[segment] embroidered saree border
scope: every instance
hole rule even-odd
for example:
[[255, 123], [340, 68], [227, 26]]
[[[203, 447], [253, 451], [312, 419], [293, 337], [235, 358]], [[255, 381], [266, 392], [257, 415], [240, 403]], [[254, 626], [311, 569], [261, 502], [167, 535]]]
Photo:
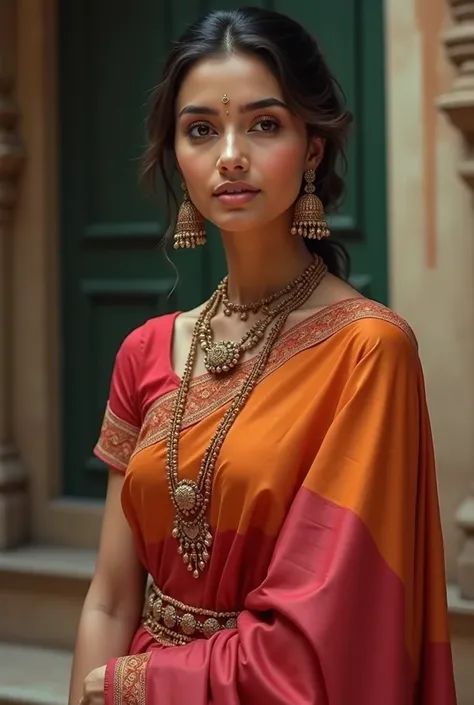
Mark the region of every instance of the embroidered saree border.
[[[364, 318], [374, 318], [393, 323], [407, 335], [415, 349], [417, 349], [416, 339], [409, 325], [395, 313], [380, 304], [364, 299], [352, 299], [330, 307], [306, 319], [286, 332], [272, 350], [266, 369], [261, 379], [264, 379], [284, 364], [296, 354], [312, 347], [321, 342], [351, 323]], [[231, 377], [216, 380], [211, 374], [205, 374], [192, 381], [188, 397], [187, 407], [183, 421], [183, 428], [188, 428], [215, 411], [230, 401], [244, 380], [253, 361], [249, 359], [240, 365]], [[167, 434], [167, 425], [166, 420], [171, 415], [177, 390], [172, 390], [155, 401], [147, 412], [132, 456], [165, 438]]]
[[150, 651], [145, 653], [121, 657], [116, 660], [113, 677], [113, 705], [145, 705], [146, 699], [146, 666], [151, 655]]
[[108, 403], [103, 420], [99, 439], [96, 445], [95, 449], [103, 460], [119, 470], [125, 471], [128, 465], [129, 460], [135, 448], [140, 431], [140, 429], [124, 421], [115, 415], [112, 411]]

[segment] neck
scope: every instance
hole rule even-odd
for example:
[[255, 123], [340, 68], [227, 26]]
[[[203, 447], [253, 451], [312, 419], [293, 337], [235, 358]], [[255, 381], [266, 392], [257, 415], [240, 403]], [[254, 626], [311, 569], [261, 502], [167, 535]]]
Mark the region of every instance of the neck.
[[228, 270], [228, 287], [229, 299], [234, 303], [247, 305], [260, 300], [274, 293], [298, 277], [311, 262], [312, 258], [301, 237], [291, 235], [287, 222], [281, 225], [274, 223], [255, 232], [240, 232], [234, 233], [222, 232]]

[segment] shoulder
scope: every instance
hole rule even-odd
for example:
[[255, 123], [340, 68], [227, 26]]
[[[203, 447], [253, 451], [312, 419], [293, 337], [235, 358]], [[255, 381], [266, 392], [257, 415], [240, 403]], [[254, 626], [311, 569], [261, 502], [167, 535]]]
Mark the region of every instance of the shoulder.
[[161, 394], [169, 390], [174, 382], [170, 360], [170, 349], [173, 332], [173, 324], [178, 312], [149, 319], [126, 335], [117, 352], [111, 383], [110, 401], [111, 407], [120, 418], [140, 426], [149, 405]]
[[167, 345], [171, 339], [174, 321], [180, 312], [174, 312], [148, 319], [142, 324], [134, 329], [126, 335], [121, 344], [118, 351], [117, 357], [131, 360], [137, 362], [142, 359], [151, 348], [156, 351]]
[[418, 356], [418, 344], [412, 328], [405, 319], [384, 305], [366, 298], [360, 297], [339, 301], [327, 306], [305, 320], [301, 329], [295, 329], [305, 346], [310, 346], [330, 339], [338, 357], [343, 356], [355, 362], [370, 351], [395, 356], [402, 354], [413, 358]]
[[[380, 340], [380, 344], [385, 346], [396, 345], [404, 345], [408, 342], [417, 350], [418, 346], [414, 333], [407, 321], [388, 307], [368, 298], [355, 289], [348, 283], [332, 275], [328, 274], [315, 292], [314, 302], [316, 313], [314, 319], [315, 325], [311, 326], [317, 337], [324, 339], [342, 331], [342, 338], [347, 336], [356, 338], [361, 342], [365, 342], [370, 345], [371, 340]], [[337, 336], [340, 341], [341, 336]]]
[[381, 359], [399, 364], [405, 361], [410, 364], [414, 363], [418, 364], [418, 344], [414, 331], [406, 320], [401, 316], [387, 307], [375, 301], [360, 298], [341, 303], [334, 308], [334, 324], [340, 331], [346, 345], [352, 349], [359, 360], [368, 355], [375, 359]]
[[389, 345], [409, 345], [416, 349], [418, 345], [415, 334], [409, 323], [400, 315], [384, 305], [369, 299], [361, 298], [340, 303], [340, 309], [337, 313], [341, 320], [342, 325], [351, 325], [353, 331], [362, 338], [366, 338], [368, 342], [385, 341]]

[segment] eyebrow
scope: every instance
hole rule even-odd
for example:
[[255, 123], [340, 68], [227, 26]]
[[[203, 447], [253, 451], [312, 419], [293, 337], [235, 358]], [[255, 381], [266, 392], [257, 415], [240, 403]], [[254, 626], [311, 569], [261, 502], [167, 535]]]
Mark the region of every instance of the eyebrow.
[[[240, 108], [240, 113], [245, 113], [272, 107], [278, 107], [288, 109], [288, 106], [282, 101], [273, 97], [251, 102], [244, 105]], [[180, 117], [184, 115], [218, 115], [219, 111], [213, 108], [207, 106], [187, 105], [180, 111], [179, 116]]]

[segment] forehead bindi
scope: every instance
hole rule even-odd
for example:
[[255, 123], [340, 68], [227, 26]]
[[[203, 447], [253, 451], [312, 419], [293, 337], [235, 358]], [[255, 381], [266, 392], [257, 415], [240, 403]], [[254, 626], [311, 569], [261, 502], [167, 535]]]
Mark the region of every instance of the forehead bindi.
[[[284, 103], [281, 89], [277, 80], [265, 65], [257, 59], [240, 56], [233, 56], [223, 59], [204, 59], [194, 66], [189, 72], [184, 80], [178, 95], [176, 108], [178, 115], [187, 104], [204, 105], [220, 110], [241, 107], [259, 100], [264, 96], [272, 96]], [[228, 100], [227, 104], [222, 100], [225, 95]]]

